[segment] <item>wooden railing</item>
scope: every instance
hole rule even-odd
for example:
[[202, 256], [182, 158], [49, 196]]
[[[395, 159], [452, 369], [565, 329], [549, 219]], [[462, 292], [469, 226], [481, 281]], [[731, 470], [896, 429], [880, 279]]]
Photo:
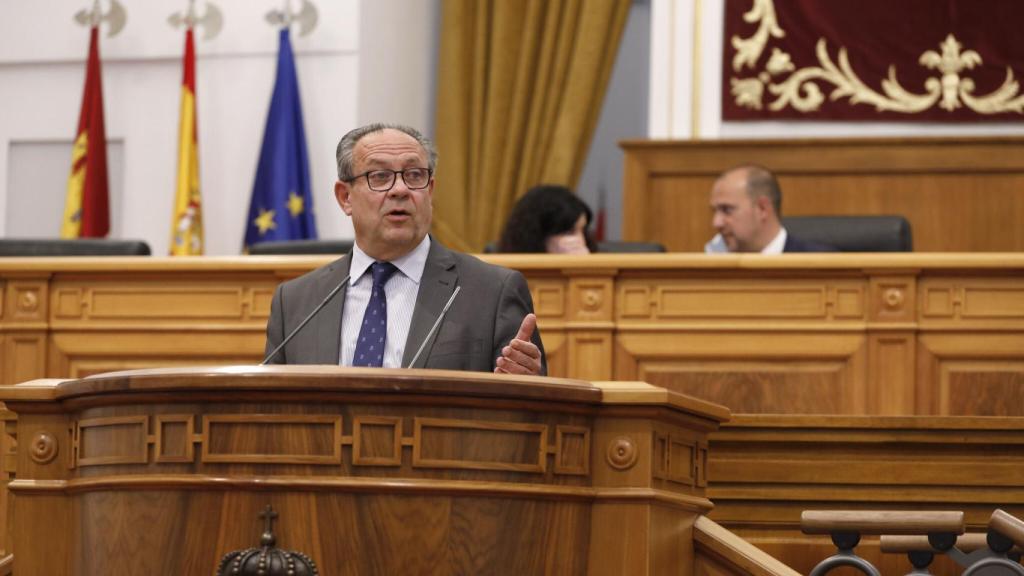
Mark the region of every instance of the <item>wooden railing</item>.
[[879, 559], [872, 560], [861, 554], [858, 545], [863, 535], [879, 535], [881, 553], [905, 554], [906, 570], [913, 574], [930, 574], [937, 556], [945, 556], [962, 569], [965, 575], [999, 574], [1024, 576], [1024, 567], [1020, 563], [1019, 545], [1024, 544], [1024, 522], [1002, 510], [996, 509], [989, 519], [986, 533], [965, 534], [966, 529], [963, 511], [886, 511], [810, 510], [802, 513], [801, 526], [804, 533], [829, 535], [836, 548], [835, 553], [817, 564], [810, 572], [810, 576], [822, 576], [840, 567], [848, 567], [868, 576], [880, 576]]

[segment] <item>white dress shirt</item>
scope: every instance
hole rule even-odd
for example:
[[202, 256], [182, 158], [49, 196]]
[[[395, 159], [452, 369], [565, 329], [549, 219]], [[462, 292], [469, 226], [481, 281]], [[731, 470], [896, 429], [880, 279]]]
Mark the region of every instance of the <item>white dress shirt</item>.
[[[384, 368], [402, 367], [402, 360], [418, 293], [430, 246], [430, 239], [428, 234], [416, 248], [407, 254], [390, 262], [398, 269], [385, 284], [387, 303], [387, 330], [383, 363]], [[369, 302], [373, 281], [372, 274], [368, 272], [375, 259], [370, 257], [355, 244], [353, 250], [350, 267], [350, 283], [347, 289], [343, 309], [340, 357], [342, 366], [351, 366], [364, 314]]]
[[[785, 245], [788, 235], [785, 227], [780, 227], [778, 234], [762, 249], [761, 254], [783, 254]], [[721, 234], [716, 234], [710, 241], [705, 244], [704, 251], [708, 254], [719, 254], [730, 253]]]
[[771, 241], [762, 249], [761, 254], [771, 254], [775, 255], [783, 253], [788, 234], [784, 227], [780, 227], [779, 231], [775, 238]]

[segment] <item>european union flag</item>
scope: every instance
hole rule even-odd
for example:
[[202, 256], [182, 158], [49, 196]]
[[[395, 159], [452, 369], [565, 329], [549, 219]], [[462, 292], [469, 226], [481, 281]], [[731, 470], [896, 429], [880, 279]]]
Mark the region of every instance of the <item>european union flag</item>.
[[281, 29], [276, 80], [264, 135], [247, 221], [245, 240], [246, 247], [258, 242], [276, 240], [315, 239], [317, 235], [313, 211], [308, 158], [297, 78], [288, 27]]

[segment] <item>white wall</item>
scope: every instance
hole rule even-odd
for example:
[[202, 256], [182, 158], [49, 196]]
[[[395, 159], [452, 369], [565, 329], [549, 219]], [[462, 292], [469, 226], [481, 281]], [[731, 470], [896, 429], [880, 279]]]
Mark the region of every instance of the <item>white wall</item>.
[[[314, 206], [321, 238], [351, 238], [352, 226], [333, 201], [334, 149], [341, 135], [365, 119], [389, 118], [389, 111], [400, 110], [399, 121], [429, 126], [433, 70], [433, 50], [436, 1], [313, 0], [320, 14], [319, 26], [304, 38], [292, 31], [313, 181]], [[50, 0], [12, 4], [0, 25], [0, 230], [0, 236], [11, 236], [7, 229], [16, 229], [21, 236], [53, 237], [59, 229], [70, 157], [82, 96], [89, 31], [73, 22], [73, 13], [92, 3], [86, 0]], [[167, 254], [176, 171], [183, 32], [167, 25], [167, 16], [188, 6], [184, 0], [169, 2], [122, 0], [129, 16], [124, 30], [114, 38], [100, 37], [107, 136], [115, 150], [110, 160], [112, 195], [112, 237], [145, 239], [157, 255]], [[224, 27], [219, 37], [205, 42], [197, 31], [197, 85], [200, 162], [207, 255], [239, 254], [253, 180], [276, 68], [277, 31], [264, 21], [264, 13], [282, 7], [282, 0], [216, 0], [224, 16]], [[402, 60], [429, 81], [423, 95], [386, 83], [380, 90], [393, 89], [388, 98], [379, 100], [360, 76]], [[382, 28], [367, 51], [363, 46], [364, 11], [374, 18], [370, 23]], [[416, 25], [417, 35], [402, 34], [399, 25]], [[360, 106], [360, 99], [374, 103], [371, 107]], [[202, 14], [205, 3], [199, 0], [196, 9]]]
[[[361, 29], [365, 31], [360, 40], [359, 91], [359, 125], [377, 122], [400, 123], [415, 127], [432, 138], [436, 95], [436, 55], [439, 42], [440, 0], [364, 0], [360, 9]], [[374, 29], [380, 29], [380, 33], [369, 33]]]
[[[653, 138], [687, 139], [694, 138], [825, 137], [977, 135], [994, 134], [1024, 134], [1024, 123], [941, 124], [862, 122], [725, 122], [720, 119], [724, 0], [652, 0], [652, 21], [648, 134]], [[698, 120], [694, 124], [694, 109]]]
[[[642, 78], [636, 71], [616, 69], [579, 191], [595, 207], [598, 187], [607, 186], [610, 238], [618, 237], [622, 155], [615, 142], [625, 137], [710, 138], [989, 134], [1024, 134], [1024, 124], [948, 124], [780, 122], [729, 123], [720, 121], [723, 0], [639, 0], [634, 4], [617, 64], [634, 68], [650, 54], [647, 89], [635, 88]], [[305, 38], [293, 33], [314, 185], [315, 208], [321, 237], [351, 238], [351, 223], [333, 204], [334, 148], [342, 133], [362, 123], [382, 120], [404, 122], [433, 133], [439, 0], [313, 0], [321, 13], [320, 26]], [[0, 235], [55, 236], [59, 229], [73, 137], [80, 107], [88, 33], [71, 19], [89, 0], [10, 3], [0, 33]], [[145, 239], [158, 255], [167, 253], [175, 175], [183, 33], [166, 25], [167, 17], [188, 3], [122, 0], [128, 11], [128, 25], [118, 37], [101, 39], [112, 192], [113, 237]], [[283, 0], [217, 0], [225, 16], [225, 28], [217, 40], [197, 42], [200, 158], [208, 254], [238, 254], [276, 65], [277, 33], [262, 20], [267, 11], [281, 6]], [[638, 110], [647, 125], [635, 127]]]

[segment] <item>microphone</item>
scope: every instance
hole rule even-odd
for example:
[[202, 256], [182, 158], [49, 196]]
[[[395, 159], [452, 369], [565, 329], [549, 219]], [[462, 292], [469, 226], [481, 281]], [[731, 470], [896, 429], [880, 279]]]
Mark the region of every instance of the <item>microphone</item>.
[[260, 366], [266, 365], [272, 359], [286, 346], [306, 324], [310, 322], [315, 315], [323, 308], [327, 305], [330, 300], [343, 288], [349, 283], [351, 276], [347, 275], [323, 300], [288, 336], [260, 363]]
[[456, 286], [455, 290], [443, 308], [439, 316], [424, 339], [410, 363], [405, 368], [412, 368], [424, 350], [426, 345], [431, 339], [437, 329], [451, 306], [457, 295], [461, 290], [461, 286]]

